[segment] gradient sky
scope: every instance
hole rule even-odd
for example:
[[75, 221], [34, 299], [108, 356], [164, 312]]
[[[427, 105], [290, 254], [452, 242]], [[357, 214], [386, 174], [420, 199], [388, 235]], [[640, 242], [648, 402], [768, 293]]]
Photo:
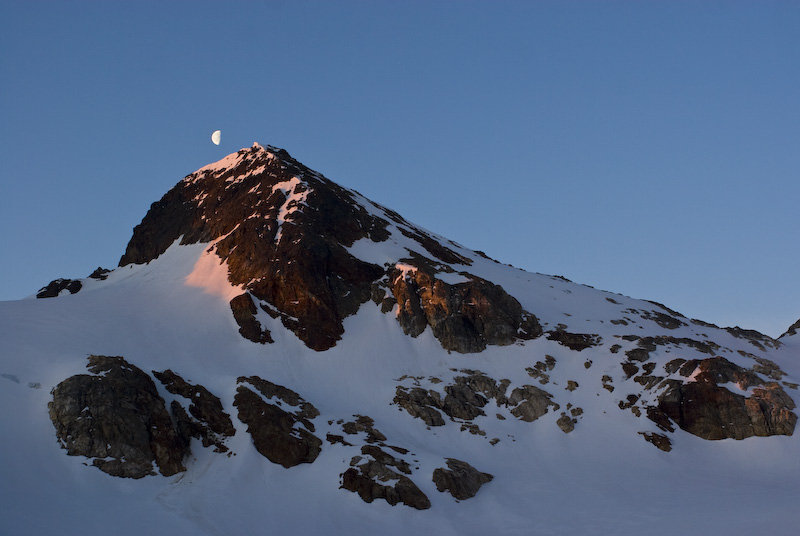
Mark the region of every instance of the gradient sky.
[[[798, 228], [800, 224], [800, 2], [739, 1], [504, 1], [56, 2], [0, 0], [0, 300], [25, 298], [56, 277], [84, 278], [98, 266], [115, 267], [133, 231], [153, 203], [190, 172], [254, 142], [286, 148], [294, 157], [335, 181], [399, 212], [412, 222], [514, 266], [665, 304], [694, 319], [755, 329], [777, 337], [800, 316]], [[209, 141], [215, 128], [223, 131], [219, 148]]]

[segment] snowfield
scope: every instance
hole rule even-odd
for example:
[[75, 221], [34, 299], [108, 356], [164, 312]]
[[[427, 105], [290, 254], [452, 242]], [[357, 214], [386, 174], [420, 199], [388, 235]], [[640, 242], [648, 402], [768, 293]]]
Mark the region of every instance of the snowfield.
[[[226, 298], [230, 295], [203, 244], [175, 246], [151, 263], [115, 269], [105, 281], [85, 280], [83, 290], [74, 295], [0, 303], [0, 398], [3, 439], [0, 443], [0, 534], [250, 534], [257, 533], [356, 534], [528, 534], [532, 535], [753, 534], [794, 535], [800, 520], [800, 451], [797, 435], [707, 442], [678, 429], [671, 452], [663, 452], [644, 441], [638, 432], [658, 430], [652, 422], [619, 409], [624, 379], [609, 349], [619, 331], [611, 322], [624, 309], [654, 309], [652, 304], [502, 265], [475, 256], [469, 272], [499, 283], [550, 328], [560, 323], [603, 337], [604, 344], [577, 353], [545, 338], [468, 355], [445, 352], [428, 329], [416, 339], [404, 335], [395, 317], [369, 302], [345, 321], [345, 336], [332, 350], [313, 352], [269, 315], [262, 315], [276, 342], [261, 346], [240, 337]], [[67, 456], [58, 443], [47, 410], [51, 390], [68, 376], [85, 373], [88, 354], [121, 356], [145, 371], [170, 369], [220, 396], [238, 431], [227, 443], [234, 455], [215, 454], [195, 440], [185, 473], [132, 480], [112, 477], [88, 465], [85, 458]], [[338, 486], [354, 452], [343, 445], [324, 443], [319, 459], [287, 470], [259, 455], [232, 405], [237, 376], [256, 375], [294, 390], [323, 412], [314, 422], [320, 438], [335, 427], [327, 422], [368, 414], [390, 444], [407, 448], [415, 482], [430, 499], [432, 508], [422, 511], [377, 500], [370, 504]], [[494, 378], [511, 378], [512, 387], [530, 380], [524, 370], [546, 354], [559, 360], [545, 388], [584, 410], [573, 432], [565, 434], [554, 424], [559, 412], [551, 412], [534, 422], [522, 422], [490, 401], [486, 416], [475, 420], [487, 436], [463, 432], [455, 422], [431, 429], [390, 403], [403, 376], [451, 380], [455, 369], [477, 369]], [[495, 476], [472, 500], [460, 501], [437, 491], [429, 475], [450, 456]], [[766, 352], [795, 382], [800, 375], [796, 342]], [[670, 334], [697, 338], [710, 331], [732, 349], [754, 350], [749, 342], [692, 323]], [[601, 387], [601, 375], [610, 375], [618, 389], [611, 393]], [[174, 397], [157, 382], [160, 393], [168, 403]], [[567, 380], [577, 381], [579, 388], [566, 392]]]

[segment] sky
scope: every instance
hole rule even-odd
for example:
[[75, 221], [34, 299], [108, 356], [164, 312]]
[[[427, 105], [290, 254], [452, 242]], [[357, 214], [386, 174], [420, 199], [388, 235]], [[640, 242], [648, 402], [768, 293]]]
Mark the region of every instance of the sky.
[[[800, 3], [791, 1], [487, 1], [59, 2], [0, 1], [0, 301], [28, 297], [56, 277], [83, 278], [99, 266], [114, 268], [147, 208], [187, 174], [255, 142], [285, 148], [295, 158], [333, 180], [395, 210], [418, 225], [527, 271], [558, 275], [602, 289], [660, 302], [693, 319], [758, 330], [776, 338], [800, 317], [799, 249], [800, 89]], [[221, 145], [211, 144], [211, 132], [222, 130]]]

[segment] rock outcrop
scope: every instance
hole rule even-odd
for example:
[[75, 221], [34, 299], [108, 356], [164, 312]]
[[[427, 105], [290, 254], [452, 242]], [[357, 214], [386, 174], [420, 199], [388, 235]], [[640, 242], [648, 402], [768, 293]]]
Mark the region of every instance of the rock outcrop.
[[557, 411], [560, 406], [552, 400], [551, 394], [535, 386], [528, 385], [524, 385], [514, 389], [508, 399], [509, 405], [515, 406], [511, 411], [512, 414], [522, 420], [528, 422], [534, 421], [546, 414], [550, 407]]
[[393, 402], [403, 408], [413, 417], [421, 418], [428, 426], [441, 426], [445, 424], [441, 411], [452, 420], [468, 421], [485, 414], [483, 409], [490, 399], [494, 399], [498, 407], [508, 402], [505, 393], [509, 384], [508, 380], [496, 381], [479, 371], [464, 369], [462, 373], [467, 374], [454, 377], [452, 384], [444, 386], [444, 394], [432, 389], [426, 390], [420, 387], [408, 388], [402, 385], [397, 387]]
[[[247, 430], [251, 435], [256, 450], [272, 462], [288, 468], [304, 463], [312, 463], [321, 451], [322, 441], [314, 434], [315, 428], [311, 420], [319, 415], [319, 411], [294, 391], [255, 376], [239, 378], [234, 404], [238, 409], [238, 418], [248, 426]], [[282, 409], [286, 405], [293, 409]]]
[[[40, 289], [36, 294], [36, 298], [51, 298], [59, 296], [65, 291], [71, 294], [77, 294], [83, 287], [83, 282], [79, 279], [74, 279], [60, 278], [52, 281], [46, 286]], [[107, 279], [110, 270], [99, 267], [88, 276], [90, 279], [102, 280]]]
[[535, 316], [523, 310], [520, 304], [501, 287], [481, 278], [463, 273], [464, 282], [448, 283], [438, 276], [434, 262], [419, 255], [412, 259], [407, 259], [388, 271], [390, 290], [398, 306], [397, 317], [405, 333], [413, 337], [420, 335], [429, 326], [444, 349], [464, 353], [481, 352], [488, 345], [508, 345], [520, 340], [534, 339], [542, 334], [542, 328]]
[[370, 503], [377, 499], [383, 499], [393, 506], [399, 503], [421, 510], [430, 508], [431, 504], [429, 499], [407, 475], [412, 474], [408, 463], [391, 455], [376, 445], [366, 445], [361, 448], [362, 456], [356, 456], [351, 461], [352, 466], [342, 474], [341, 488], [357, 493], [365, 502]]
[[170, 393], [178, 395], [189, 401], [188, 414], [180, 403], [176, 400], [171, 403], [171, 411], [181, 437], [187, 445], [191, 437], [200, 439], [204, 447], [214, 446], [217, 452], [227, 452], [228, 448], [224, 445], [224, 441], [235, 434], [235, 429], [229, 415], [224, 412], [220, 399], [208, 391], [205, 387], [188, 383], [181, 377], [169, 369], [162, 372], [153, 371], [153, 375], [161, 382]]
[[268, 329], [262, 326], [256, 317], [258, 310], [249, 292], [245, 293], [233, 298], [230, 302], [230, 306], [235, 320], [240, 327], [239, 332], [243, 337], [254, 342], [263, 344], [274, 342]]
[[397, 404], [404, 409], [413, 417], [422, 419], [427, 426], [443, 426], [445, 422], [439, 409], [443, 409], [442, 399], [440, 394], [433, 390], [428, 390], [418, 387], [413, 387], [409, 389], [398, 385], [393, 402]]
[[[403, 385], [397, 386], [393, 403], [406, 410], [412, 417], [419, 418], [429, 426], [443, 426], [445, 422], [442, 414], [461, 424], [461, 429], [482, 436], [486, 434], [472, 421], [478, 417], [487, 415], [485, 409], [490, 400], [494, 400], [496, 406], [509, 408], [512, 415], [523, 421], [532, 422], [547, 413], [549, 409], [557, 410], [561, 407], [553, 399], [553, 395], [542, 389], [531, 385], [524, 385], [514, 388], [510, 395], [506, 394], [511, 381], [505, 379], [498, 381], [479, 371], [468, 369], [461, 369], [462, 375], [455, 376], [451, 384], [443, 386], [443, 393], [435, 389], [426, 389], [419, 386], [419, 381], [423, 378], [411, 378], [417, 385], [410, 388]], [[575, 419], [569, 418], [570, 431], [574, 426]], [[547, 356], [548, 362], [554, 365], [555, 361], [551, 356]], [[573, 408], [573, 417], [577, 416], [578, 408]], [[559, 422], [559, 426], [564, 430], [565, 423]], [[498, 413], [497, 418], [501, 420], [505, 418]], [[438, 378], [433, 378], [437, 383], [441, 383]], [[410, 377], [402, 377], [401, 381]]]
[[342, 419], [335, 422], [346, 436], [328, 433], [327, 439], [332, 444], [340, 444], [349, 450], [358, 449], [359, 454], [351, 457], [350, 466], [341, 476], [340, 488], [357, 493], [366, 502], [370, 503], [377, 499], [383, 499], [393, 506], [400, 503], [419, 509], [426, 509], [430, 507], [430, 502], [427, 497], [411, 479], [413, 466], [404, 458], [415, 456], [406, 449], [386, 443], [387, 437], [376, 428], [373, 419], [365, 415], [353, 415], [354, 419], [346, 422]]
[[432, 479], [436, 486], [438, 491], [443, 492], [448, 491], [455, 499], [462, 500], [471, 498], [475, 496], [483, 484], [490, 482], [494, 478], [491, 474], [480, 472], [468, 463], [452, 458], [448, 458], [446, 462], [448, 469], [438, 468], [434, 470]]
[[49, 404], [49, 413], [61, 445], [70, 455], [90, 457], [94, 466], [113, 476], [140, 478], [154, 473], [154, 465], [162, 475], [168, 476], [184, 470], [182, 462], [188, 451], [187, 446], [179, 437], [166, 410], [164, 400], [159, 396], [152, 378], [120, 357], [90, 356], [88, 368], [92, 374], [72, 376], [57, 385], [53, 391], [53, 400]]
[[59, 296], [64, 290], [68, 291], [71, 294], [75, 294], [81, 290], [82, 284], [80, 280], [66, 279], [61, 278], [51, 281], [47, 286], [40, 289], [36, 294], [36, 298], [50, 298]]
[[[705, 439], [713, 440], [729, 438], [742, 439], [753, 436], [792, 435], [798, 416], [791, 411], [796, 405], [777, 382], [766, 382], [753, 372], [743, 368], [721, 357], [686, 362], [679, 370], [683, 376], [693, 376], [693, 381], [666, 380], [667, 388], [658, 398], [657, 408], [675, 422], [681, 429]], [[721, 385], [731, 383], [741, 390], [753, 389], [750, 396], [732, 392]]]
[[568, 433], [572, 432], [574, 430], [577, 420], [571, 417], [564, 412], [562, 413], [556, 422], [559, 427], [563, 432]]
[[639, 432], [639, 434], [643, 436], [646, 441], [652, 444], [661, 450], [665, 452], [670, 452], [672, 449], [672, 443], [670, 439], [666, 435], [657, 433], [645, 432]]
[[557, 330], [547, 334], [548, 341], [549, 340], [555, 341], [571, 350], [580, 351], [600, 344], [601, 338], [596, 334], [571, 333], [563, 330]]
[[800, 320], [798, 320], [798, 321], [791, 325], [784, 334], [781, 335], [780, 339], [783, 339], [785, 337], [792, 336], [797, 334], [798, 330], [800, 330]]

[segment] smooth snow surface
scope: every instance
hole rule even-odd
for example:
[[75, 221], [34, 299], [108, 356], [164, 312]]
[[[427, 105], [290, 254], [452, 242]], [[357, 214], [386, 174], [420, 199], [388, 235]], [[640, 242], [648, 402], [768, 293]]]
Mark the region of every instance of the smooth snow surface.
[[[626, 309], [654, 310], [656, 305], [495, 263], [468, 252], [475, 262], [466, 271], [500, 284], [550, 329], [563, 322], [576, 331], [602, 335], [603, 345], [577, 353], [544, 338], [470, 355], [445, 352], [428, 329], [415, 339], [404, 335], [395, 317], [369, 302], [345, 321], [344, 338], [328, 352], [311, 351], [269, 314], [258, 317], [271, 331], [275, 344], [257, 345], [240, 337], [227, 300], [240, 291], [229, 284], [212, 244], [174, 245], [151, 263], [118, 268], [104, 281], [86, 280], [82, 292], [55, 299], [0, 302], [0, 491], [0, 535], [280, 534], [595, 535], [755, 534], [794, 535], [800, 525], [800, 435], [708, 442], [681, 431], [671, 434], [674, 450], [666, 454], [644, 441], [638, 432], [658, 430], [652, 422], [618, 409], [626, 387], [617, 356], [608, 351], [620, 329], [609, 320], [623, 318]], [[47, 409], [51, 389], [70, 375], [85, 373], [89, 354], [120, 355], [146, 372], [169, 369], [219, 395], [238, 430], [228, 443], [234, 456], [216, 454], [194, 441], [186, 472], [173, 477], [152, 476], [139, 480], [114, 478], [86, 464], [85, 458], [67, 456], [57, 442]], [[328, 422], [368, 414], [390, 444], [410, 449], [404, 458], [416, 468], [412, 476], [433, 505], [424, 512], [378, 500], [370, 504], [338, 486], [354, 450], [325, 442], [316, 462], [284, 470], [257, 453], [232, 404], [238, 376], [256, 375], [294, 390], [323, 412], [314, 422], [320, 439], [337, 429]], [[585, 411], [571, 434], [565, 434], [554, 424], [560, 413], [552, 411], [533, 423], [522, 422], [491, 401], [476, 422], [487, 436], [471, 435], [454, 422], [432, 429], [390, 404], [403, 375], [418, 377], [425, 388], [432, 376], [448, 382], [459, 369], [477, 369], [496, 379], [511, 378], [511, 388], [533, 381], [524, 371], [547, 354], [559, 360], [546, 389]], [[450, 456], [495, 476], [474, 498], [460, 502], [436, 490], [430, 475]], [[764, 353], [782, 367], [791, 383], [800, 377], [797, 343]], [[361, 241], [349, 248], [356, 255], [377, 263], [388, 249], [411, 246], [395, 233], [389, 241], [372, 247]], [[752, 351], [747, 342], [714, 329], [714, 338], [735, 350]], [[700, 339], [713, 329], [690, 324], [669, 334]], [[642, 320], [622, 333], [657, 329], [656, 323]], [[601, 375], [610, 375], [617, 389], [611, 393], [601, 387]], [[734, 351], [724, 357], [741, 363], [747, 361]], [[581, 385], [574, 392], [565, 391], [568, 379]], [[167, 403], [173, 397], [156, 382]], [[450, 283], [463, 276], [449, 274]]]
[[[185, 279], [185, 284], [188, 286], [201, 288], [207, 293], [216, 295], [227, 302], [244, 292], [243, 287], [232, 285], [228, 278], [228, 268], [227, 263], [217, 256], [215, 252], [215, 246], [213, 245], [204, 249], [203, 253], [197, 259], [192, 270]], [[220, 238], [213, 243], [215, 244], [221, 240]]]

